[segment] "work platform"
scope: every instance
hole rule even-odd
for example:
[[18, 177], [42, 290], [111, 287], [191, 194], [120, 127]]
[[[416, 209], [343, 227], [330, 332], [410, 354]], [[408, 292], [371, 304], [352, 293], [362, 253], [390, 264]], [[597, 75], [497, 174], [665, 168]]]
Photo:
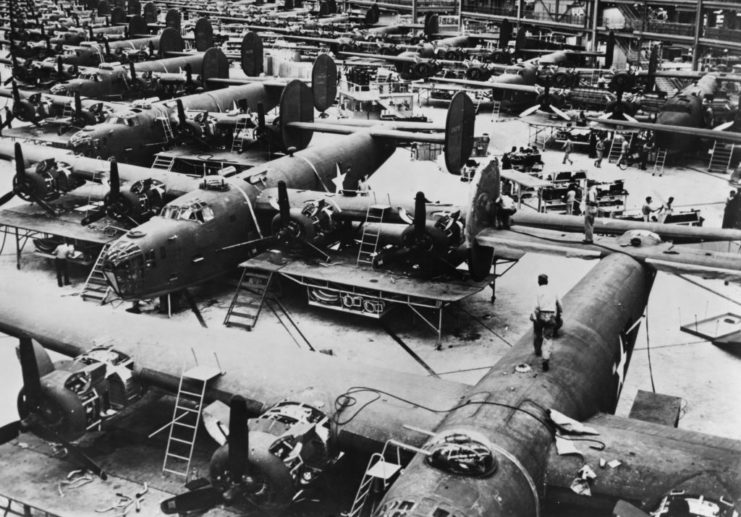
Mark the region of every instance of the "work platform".
[[[148, 401], [141, 413], [126, 415], [103, 433], [97, 433], [95, 438], [85, 438], [81, 448], [94, 459], [101, 462], [108, 475], [106, 481], [92, 475], [77, 484], [67, 484], [68, 476], [80, 467], [73, 460], [56, 457], [51, 446], [33, 435], [24, 432], [19, 439], [0, 446], [0, 511], [3, 515], [71, 517], [88, 517], [106, 515], [124, 515], [123, 507], [104, 511], [119, 501], [132, 498], [127, 514], [147, 516], [161, 515], [160, 504], [163, 500], [185, 491], [181, 478], [162, 476], [160, 469], [165, 447], [163, 439], [147, 441], [145, 432], [159, 421], [151, 415], [158, 414], [160, 419], [170, 417], [166, 410], [168, 397]], [[211, 447], [202, 446], [195, 465], [198, 475], [207, 475], [209, 456], [216, 444], [207, 444]], [[238, 515], [223, 507], [218, 507], [204, 514], [209, 517], [224, 517]], [[146, 491], [140, 499], [140, 511], [135, 506], [136, 495], [145, 491], [146, 482]]]
[[[357, 250], [353, 247], [348, 250], [332, 255], [329, 263], [308, 262], [302, 259], [273, 252], [264, 253], [240, 264], [240, 268], [268, 275], [277, 275], [306, 288], [309, 305], [376, 319], [380, 319], [395, 306], [406, 306], [437, 334], [437, 345], [441, 345], [442, 333], [442, 318], [444, 308], [477, 293], [483, 289], [494, 279], [494, 274], [481, 281], [448, 277], [418, 278], [388, 269], [379, 270], [356, 265]], [[433, 317], [429, 317], [424, 313], [432, 311]]]
[[82, 225], [81, 221], [91, 211], [100, 207], [101, 201], [92, 202], [90, 197], [69, 192], [64, 198], [64, 203], [54, 202], [49, 203], [59, 214], [55, 217], [36, 204], [26, 203], [0, 210], [0, 233], [13, 236], [16, 244], [16, 265], [19, 270], [21, 266], [21, 255], [29, 239], [40, 239], [49, 238], [66, 239], [72, 241], [76, 249], [91, 255], [81, 259], [72, 258], [72, 262], [78, 262], [83, 265], [90, 265], [102, 246], [117, 238], [130, 228], [124, 223], [105, 217], [90, 225]]

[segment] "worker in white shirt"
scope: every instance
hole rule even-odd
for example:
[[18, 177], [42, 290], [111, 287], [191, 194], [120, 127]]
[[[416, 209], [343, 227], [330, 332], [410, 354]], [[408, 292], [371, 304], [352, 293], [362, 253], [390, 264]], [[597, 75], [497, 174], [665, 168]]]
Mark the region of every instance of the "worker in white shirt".
[[582, 242], [589, 244], [593, 242], [593, 232], [595, 219], [598, 212], [598, 196], [596, 186], [592, 185], [587, 192], [585, 202], [585, 217], [584, 221], [585, 229], [585, 237]]
[[566, 215], [573, 215], [575, 200], [576, 202], [576, 186], [571, 183], [565, 197], [566, 209]]
[[531, 315], [534, 327], [534, 339], [533, 343], [536, 356], [542, 356], [543, 360], [542, 366], [544, 372], [549, 371], [549, 362], [552, 352], [552, 340], [556, 332], [557, 324], [563, 310], [558, 296], [555, 292], [548, 284], [548, 277], [545, 273], [538, 276], [538, 286], [535, 309]]
[[74, 247], [65, 240], [57, 246], [53, 252], [58, 283], [59, 287], [70, 285], [68, 260], [74, 252]]
[[496, 210], [497, 228], [502, 229], [509, 229], [510, 225], [510, 216], [514, 214], [517, 210], [515, 202], [511, 197], [506, 194], [501, 194], [496, 201]]

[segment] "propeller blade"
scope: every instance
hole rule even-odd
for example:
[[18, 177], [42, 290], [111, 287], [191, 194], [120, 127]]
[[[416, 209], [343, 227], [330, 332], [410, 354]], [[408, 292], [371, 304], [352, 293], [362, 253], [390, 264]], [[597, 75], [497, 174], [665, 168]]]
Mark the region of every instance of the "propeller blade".
[[186, 83], [187, 85], [191, 85], [193, 80], [192, 77], [192, 67], [190, 63], [187, 63], [185, 67]]
[[117, 161], [114, 157], [110, 163], [110, 176], [109, 174], [110, 189], [109, 193], [112, 199], [116, 197], [120, 194], [120, 178], [118, 168]]
[[137, 77], [136, 76], [136, 72], [135, 65], [133, 61], [132, 60], [129, 64], [129, 70], [131, 78], [132, 81], [136, 81]]
[[79, 91], [74, 91], [74, 116], [75, 120], [80, 121], [82, 118], [82, 108], [81, 99]]
[[88, 26], [89, 39], [90, 41], [94, 41], [95, 39], [93, 30], [92, 26]]
[[278, 186], [278, 201], [280, 217], [280, 221], [282, 228], [288, 225], [290, 217], [290, 207], [287, 190], [287, 184], [283, 181], [279, 181]]
[[415, 234], [419, 236], [423, 235], [425, 233], [426, 221], [426, 201], [424, 193], [418, 191], [415, 197], [415, 208], [413, 221]]
[[22, 430], [22, 425], [20, 421], [15, 421], [0, 427], [0, 445], [7, 443], [17, 438]]
[[93, 474], [99, 477], [103, 480], [107, 480], [107, 475], [103, 468], [91, 458], [78, 446], [67, 441], [53, 429], [42, 424], [43, 419], [31, 419], [32, 427], [37, 426], [42, 429], [38, 432], [31, 429], [37, 435], [41, 436], [50, 441], [62, 444], [67, 451], [69, 456], [73, 457], [78, 463]]
[[623, 113], [623, 116], [627, 121], [632, 122], [638, 122], [638, 120], [631, 116], [626, 113]]
[[6, 203], [15, 196], [15, 192], [12, 190], [0, 197], [0, 206], [4, 205]]
[[183, 101], [179, 97], [176, 101], [177, 112], [178, 122], [181, 128], [185, 128], [187, 121]]
[[540, 104], [536, 104], [525, 110], [519, 114], [519, 117], [523, 117], [528, 116], [536, 112], [540, 108]]
[[207, 510], [222, 503], [223, 499], [222, 494], [213, 487], [209, 486], [200, 489], [184, 493], [174, 497], [164, 500], [161, 504], [161, 511], [165, 514], [182, 514], [198, 510]]
[[107, 38], [104, 40], [104, 44], [105, 52], [106, 56], [111, 56], [111, 52], [109, 42]]
[[599, 116], [598, 118], [602, 120], [605, 120], [610, 119], [611, 115], [612, 117], [612, 113], [608, 112], [609, 113], [604, 113], [604, 114]]
[[20, 178], [24, 177], [26, 173], [25, 170], [25, 164], [22, 151], [21, 144], [18, 142], [16, 142], [14, 148], [15, 155], [15, 159], [16, 177]]
[[265, 120], [265, 115], [264, 106], [262, 102], [258, 102], [257, 106], [258, 126], [261, 130], [264, 129], [266, 123]]
[[12, 97], [14, 104], [14, 105], [21, 102], [20, 92], [16, 83], [14, 79], [12, 82]]
[[238, 395], [231, 398], [230, 407], [229, 436], [227, 437], [229, 457], [229, 469], [232, 481], [237, 482], [242, 479], [246, 472], [249, 449], [249, 432], [247, 418], [247, 409], [245, 399]]
[[106, 210], [102, 209], [97, 210], [89, 211], [88, 215], [81, 220], [81, 225], [86, 226], [95, 222], [103, 218], [107, 214]]
[[555, 106], [551, 105], [550, 109], [560, 117], [567, 121], [571, 121], [571, 117], [566, 113]]
[[20, 337], [19, 353], [24, 390], [27, 402], [32, 413], [36, 410], [40, 404], [42, 395], [41, 390], [41, 381], [36, 356], [31, 338], [27, 337]]
[[713, 128], [713, 130], [720, 131], [724, 131], [728, 129], [734, 125], [735, 121], [731, 120], [731, 121], [721, 124]]

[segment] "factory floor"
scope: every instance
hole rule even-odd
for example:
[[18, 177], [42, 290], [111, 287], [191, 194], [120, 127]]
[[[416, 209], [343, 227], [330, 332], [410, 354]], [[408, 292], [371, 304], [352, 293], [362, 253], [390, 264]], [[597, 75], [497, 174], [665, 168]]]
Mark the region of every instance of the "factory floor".
[[[567, 292], [595, 264], [587, 260], [528, 254], [497, 281], [497, 299], [492, 305], [488, 288], [444, 312], [442, 350], [435, 351], [435, 334], [408, 309], [400, 306], [378, 321], [307, 306], [303, 290], [287, 286], [281, 301], [312, 347], [337, 356], [399, 372], [427, 373], [466, 383], [475, 383], [530, 326], [528, 316], [533, 307], [537, 273], [548, 273], [552, 284], [561, 293]], [[682, 397], [684, 402], [678, 427], [741, 440], [741, 374], [741, 349], [735, 354], [679, 330], [681, 325], [726, 312], [741, 314], [741, 286], [697, 279], [692, 282], [659, 272], [625, 382], [617, 414], [627, 416], [638, 389]], [[623, 171], [605, 161], [602, 169], [594, 169], [587, 155], [574, 153], [572, 170], [584, 168], [593, 179], [623, 179], [629, 193], [628, 210], [638, 211], [646, 195], [659, 202], [673, 195], [676, 208], [700, 207], [707, 226], [719, 228], [725, 199], [729, 189], [726, 176], [706, 174], [699, 163], [667, 168], [662, 178], [633, 168]], [[372, 191], [382, 200], [386, 192], [408, 195], [410, 200], [419, 189], [430, 199], [465, 204], [470, 186], [431, 162], [412, 162], [408, 151], [400, 148], [370, 180]], [[58, 289], [52, 262], [33, 255], [30, 243], [22, 257], [22, 270], [16, 270], [14, 239], [9, 235], [0, 254], [1, 283], [45, 285], [50, 297], [63, 297], [79, 308], [80, 325], [99, 311], [123, 311], [129, 305], [114, 303], [101, 309], [78, 296], [85, 279], [85, 271], [73, 269], [73, 286]], [[15, 338], [0, 336], [0, 353], [0, 425], [15, 418], [15, 402], [20, 383], [20, 369], [14, 353]], [[491, 136], [490, 154], [496, 156], [512, 147], [527, 145], [528, 127], [516, 118], [493, 122], [490, 112], [477, 116], [476, 134], [487, 133]], [[233, 293], [234, 276], [195, 291], [196, 300], [208, 326], [220, 327]], [[250, 333], [234, 328], [233, 333], [244, 333], [246, 357], [249, 361], [249, 342], [281, 335], [288, 341], [293, 339], [285, 329], [286, 317], [279, 318], [270, 310], [263, 310], [256, 328]], [[545, 170], [566, 170], [561, 164], [562, 152], [545, 152]], [[13, 165], [0, 163], [0, 192], [6, 192], [11, 184]], [[185, 325], [198, 325], [193, 313], [184, 309], [171, 317]], [[424, 109], [435, 122], [444, 120], [444, 110]], [[141, 314], [142, 332], [146, 332], [147, 319], [167, 316]], [[39, 307], [39, 317], [55, 317]], [[315, 142], [337, 137], [317, 136]]]

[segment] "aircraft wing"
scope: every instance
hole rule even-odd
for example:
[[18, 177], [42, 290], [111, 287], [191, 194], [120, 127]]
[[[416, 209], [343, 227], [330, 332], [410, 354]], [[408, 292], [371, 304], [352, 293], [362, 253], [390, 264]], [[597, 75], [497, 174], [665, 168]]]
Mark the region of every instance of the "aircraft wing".
[[613, 253], [624, 253], [659, 270], [676, 274], [691, 274], [707, 278], [741, 281], [741, 264], [736, 253], [714, 252], [697, 248], [690, 245], [678, 245], [668, 242], [655, 241], [648, 236], [650, 232], [638, 230], [634, 237], [622, 236], [617, 238], [609, 237], [597, 237], [593, 244], [582, 243], [582, 233], [562, 232], [537, 228], [531, 228], [515, 225], [509, 230], [485, 229], [476, 236], [477, 243], [497, 250], [499, 246], [520, 251], [554, 254], [562, 256], [590, 259], [600, 258]]
[[[549, 457], [547, 474], [549, 497], [563, 501], [586, 497], [574, 494], [570, 488], [579, 469], [586, 464], [591, 466], [597, 476], [590, 484], [592, 500], [597, 502], [625, 500], [647, 511], [656, 509], [662, 498], [672, 490], [686, 490], [697, 497], [705, 490], [726, 493], [734, 501], [741, 499], [741, 448], [738, 441], [731, 440], [635, 419], [600, 414], [584, 423], [600, 434], [587, 436], [596, 442], [574, 442], [581, 455], [559, 456], [553, 446]], [[599, 468], [600, 458], [608, 461], [619, 460], [620, 466]], [[605, 444], [604, 450], [598, 451], [589, 447], [600, 442]]]
[[741, 133], [683, 126], [636, 122], [622, 121], [607, 119], [598, 119], [590, 118], [589, 120], [610, 126], [617, 127], [621, 127], [673, 133], [692, 135], [702, 138], [721, 140], [734, 143], [741, 143]]
[[531, 93], [538, 93], [538, 90], [535, 86], [529, 85], [508, 83], [502, 82], [475, 81], [463, 79], [451, 79], [434, 77], [430, 80], [437, 82], [453, 84], [457, 84], [470, 87], [480, 89], [484, 88], [489, 89], [494, 89], [524, 92]]
[[[735, 74], [731, 74], [720, 72], [706, 72], [684, 71], [678, 70], [676, 71], [657, 71], [655, 74], [656, 77], [665, 77], [696, 80], [708, 75], [716, 77], [720, 81], [728, 81], [741, 82], [741, 75]], [[637, 72], [637, 76], [647, 76], [649, 72], [645, 71]]]
[[[433, 59], [414, 57], [398, 56], [378, 54], [351, 52], [339, 52], [338, 55], [364, 58], [383, 61], [393, 63], [406, 63], [411, 64], [422, 63], [439, 64], [449, 66], [460, 66], [463, 62], [449, 60], [437, 59]], [[352, 62], [348, 62], [348, 64], [352, 64]]]
[[[24, 159], [27, 165], [51, 158], [70, 166], [73, 175], [88, 181], [99, 182], [110, 173], [110, 163], [106, 160], [99, 160], [82, 156], [76, 156], [70, 151], [53, 147], [24, 143], [22, 147]], [[193, 177], [179, 174], [174, 175], [169, 173], [142, 167], [125, 164], [118, 164], [119, 172], [122, 183], [128, 183], [151, 178], [163, 182], [167, 187], [168, 195], [179, 196], [193, 189], [194, 181]], [[0, 138], [0, 159], [10, 160], [14, 158], [14, 142], [6, 138]]]
[[[385, 127], [380, 124], [366, 129], [373, 137], [393, 139], [402, 141], [435, 143], [444, 144], [446, 140], [445, 134], [439, 133], [429, 133], [406, 131]], [[346, 126], [341, 124], [309, 122], [292, 122], [287, 125], [293, 128], [328, 133], [347, 135], [363, 129], [356, 126]]]
[[[235, 393], [246, 397], [250, 412], [256, 414], [280, 401], [291, 400], [306, 402], [334, 417], [340, 446], [365, 451], [380, 450], [388, 439], [394, 438], [420, 447], [429, 437], [403, 427], [407, 425], [433, 430], [446, 414], [430, 410], [447, 410], [459, 403], [470, 386], [405, 371], [390, 377], [388, 369], [356, 364], [339, 358], [298, 349], [284, 336], [255, 334], [245, 349], [245, 333], [239, 329], [216, 328], [203, 329], [196, 323], [190, 325], [147, 317], [146, 333], [142, 335], [142, 316], [104, 308], [80, 325], [80, 306], [56, 296], [52, 297], [42, 287], [12, 282], [0, 292], [0, 331], [16, 336], [25, 333], [50, 349], [68, 355], [76, 355], [95, 343], [109, 345], [133, 357], [135, 374], [148, 384], [173, 392], [177, 390], [184, 358], [198, 357], [201, 364], [214, 364], [214, 354], [227, 372], [209, 384], [208, 398], [227, 402]], [[55, 318], [38, 318], [38, 306], [54, 314]], [[330, 347], [331, 341], [319, 341], [317, 346]]]

